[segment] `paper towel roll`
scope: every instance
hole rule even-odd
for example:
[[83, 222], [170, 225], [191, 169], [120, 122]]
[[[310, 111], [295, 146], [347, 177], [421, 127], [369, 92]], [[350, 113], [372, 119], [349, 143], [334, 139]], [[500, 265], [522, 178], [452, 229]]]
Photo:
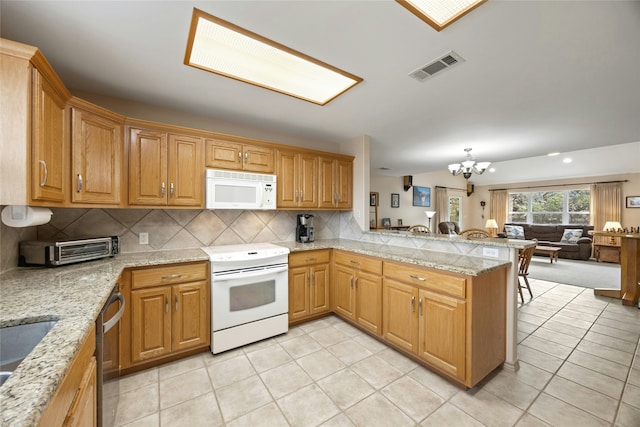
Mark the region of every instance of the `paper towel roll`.
[[4, 224], [10, 227], [25, 227], [41, 225], [49, 222], [53, 213], [49, 208], [22, 206], [6, 206], [2, 211], [1, 217]]

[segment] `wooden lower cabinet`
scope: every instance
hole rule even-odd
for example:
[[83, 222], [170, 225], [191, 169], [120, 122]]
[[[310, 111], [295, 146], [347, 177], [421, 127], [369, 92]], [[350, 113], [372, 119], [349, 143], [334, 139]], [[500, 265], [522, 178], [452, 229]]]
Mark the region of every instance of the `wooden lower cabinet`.
[[316, 317], [330, 312], [329, 294], [330, 290], [330, 269], [331, 249], [308, 251], [290, 254], [289, 259], [289, 323], [293, 324], [298, 321]]
[[382, 338], [399, 350], [403, 351], [450, 378], [471, 388], [505, 360], [506, 330], [506, 268], [490, 272], [480, 276], [465, 276], [453, 273], [443, 273], [435, 270], [402, 263], [384, 261], [382, 310], [383, 316]]
[[38, 424], [39, 427], [80, 426], [96, 426], [97, 418], [96, 379], [95, 336], [95, 328], [92, 328], [77, 354], [51, 401], [44, 411]]
[[211, 344], [209, 262], [175, 264], [126, 270], [121, 277], [125, 299], [130, 302], [123, 317], [123, 332], [121, 336], [122, 353], [121, 369], [126, 370], [132, 366], [143, 364], [152, 361], [159, 361], [183, 352], [206, 348]]
[[332, 293], [333, 299], [333, 308], [334, 312], [354, 322], [369, 331], [377, 335], [381, 335], [382, 323], [382, 276], [382, 261], [374, 258], [345, 251], [336, 250], [334, 259], [335, 263], [334, 280]]

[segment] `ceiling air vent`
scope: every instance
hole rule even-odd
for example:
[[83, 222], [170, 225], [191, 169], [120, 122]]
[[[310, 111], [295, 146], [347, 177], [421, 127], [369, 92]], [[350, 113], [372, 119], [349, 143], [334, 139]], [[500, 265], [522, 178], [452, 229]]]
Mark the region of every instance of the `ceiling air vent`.
[[452, 51], [450, 51], [439, 58], [424, 65], [410, 73], [409, 76], [419, 81], [423, 81], [442, 71], [465, 61], [461, 56]]

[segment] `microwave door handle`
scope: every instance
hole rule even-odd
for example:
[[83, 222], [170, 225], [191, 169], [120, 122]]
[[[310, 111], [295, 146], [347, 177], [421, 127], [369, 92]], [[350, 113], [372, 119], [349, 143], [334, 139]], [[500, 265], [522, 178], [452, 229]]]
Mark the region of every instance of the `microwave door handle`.
[[125, 303], [124, 296], [119, 293], [110, 301], [109, 305], [117, 301], [120, 301], [121, 305], [117, 313], [103, 325], [103, 333], [107, 333], [113, 326], [117, 324], [123, 315], [125, 307]]
[[264, 276], [266, 274], [272, 274], [276, 273], [285, 272], [288, 270], [288, 266], [282, 266], [284, 267], [273, 268], [254, 271], [249, 273], [245, 272], [241, 272], [229, 274], [226, 274], [222, 276], [218, 276], [214, 273], [212, 277], [214, 282], [221, 282], [239, 279], [251, 278], [260, 276]]

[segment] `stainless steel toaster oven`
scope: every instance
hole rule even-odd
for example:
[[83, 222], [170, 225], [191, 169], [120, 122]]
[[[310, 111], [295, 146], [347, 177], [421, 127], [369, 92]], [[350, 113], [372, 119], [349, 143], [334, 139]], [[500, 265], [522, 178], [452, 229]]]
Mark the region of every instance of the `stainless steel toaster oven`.
[[19, 243], [19, 266], [39, 265], [46, 266], [56, 266], [114, 256], [119, 252], [119, 236], [78, 239], [73, 239], [57, 241], [23, 241]]

